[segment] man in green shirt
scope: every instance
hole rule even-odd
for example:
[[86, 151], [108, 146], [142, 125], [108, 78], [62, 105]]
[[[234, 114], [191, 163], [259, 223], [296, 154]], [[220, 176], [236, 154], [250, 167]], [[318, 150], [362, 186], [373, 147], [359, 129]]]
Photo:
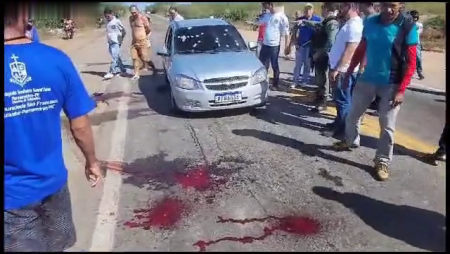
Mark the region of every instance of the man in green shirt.
[[[319, 22], [305, 20], [299, 21], [299, 25], [313, 26], [316, 30], [311, 40], [311, 53], [315, 68], [315, 83], [318, 88], [316, 92], [316, 106], [314, 111], [319, 112], [325, 110], [327, 105], [327, 101], [330, 94], [330, 90], [328, 76], [328, 60], [329, 62], [328, 54], [335, 40], [337, 32], [339, 31], [339, 21], [337, 20], [337, 16], [339, 9], [339, 4], [334, 2], [326, 2], [321, 6], [323, 21]], [[329, 127], [333, 126], [331, 123]]]

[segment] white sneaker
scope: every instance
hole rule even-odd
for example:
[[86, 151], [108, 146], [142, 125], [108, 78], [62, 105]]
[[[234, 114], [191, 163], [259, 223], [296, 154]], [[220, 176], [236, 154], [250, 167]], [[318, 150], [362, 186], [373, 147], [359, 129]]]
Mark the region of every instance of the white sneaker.
[[291, 90], [292, 89], [295, 89], [296, 88], [296, 84], [294, 83], [290, 85]]
[[139, 75], [135, 75], [131, 78], [132, 81], [136, 81], [141, 77]]
[[105, 79], [110, 79], [114, 77], [115, 75], [111, 73], [108, 73], [102, 77]]

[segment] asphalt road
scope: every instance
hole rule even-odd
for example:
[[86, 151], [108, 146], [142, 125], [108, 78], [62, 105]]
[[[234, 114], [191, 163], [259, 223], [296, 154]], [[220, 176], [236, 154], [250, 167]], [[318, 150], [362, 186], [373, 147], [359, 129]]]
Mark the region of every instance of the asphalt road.
[[[73, 183], [78, 178], [72, 177], [71, 191], [77, 200], [73, 203], [79, 241], [75, 249], [113, 251], [379, 251], [445, 251], [445, 166], [433, 167], [425, 164], [415, 157], [414, 146], [419, 150], [423, 142], [436, 143], [443, 126], [445, 102], [438, 101], [441, 97], [409, 92], [398, 121], [399, 137], [411, 143], [397, 146], [390, 180], [381, 183], [372, 178], [371, 169], [375, 139], [364, 135], [363, 147], [351, 153], [336, 153], [329, 148], [335, 140], [320, 135], [319, 130], [332, 116], [311, 114], [300, 96], [283, 92], [271, 92], [270, 103], [266, 109], [255, 111], [242, 110], [179, 118], [169, 112], [170, 103], [167, 91], [161, 88], [164, 78], [159, 71], [156, 75], [145, 74], [138, 83], [131, 82], [129, 78], [117, 77], [108, 83], [104, 98], [108, 106], [92, 115], [96, 131], [98, 157], [107, 162], [109, 169], [103, 190], [90, 190]], [[152, 45], [156, 48], [163, 42], [167, 25], [163, 20], [154, 19]], [[282, 71], [290, 72], [292, 63], [282, 62]], [[129, 49], [123, 47], [123, 58], [129, 62]], [[161, 60], [154, 53], [154, 62], [161, 69]], [[108, 62], [92, 55], [89, 61]], [[103, 39], [97, 39], [92, 45], [104, 43]], [[375, 118], [366, 127], [369, 132]], [[97, 70], [93, 63], [88, 69]], [[95, 75], [94, 71], [82, 75]], [[130, 43], [127, 37], [124, 46]], [[85, 66], [86, 62], [76, 64]]]

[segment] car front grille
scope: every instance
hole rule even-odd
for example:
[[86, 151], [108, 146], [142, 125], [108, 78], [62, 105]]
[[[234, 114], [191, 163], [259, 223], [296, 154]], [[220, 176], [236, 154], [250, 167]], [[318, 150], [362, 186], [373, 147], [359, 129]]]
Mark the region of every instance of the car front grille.
[[218, 83], [233, 82], [231, 83], [237, 82], [241, 82], [245, 80], [246, 82], [249, 78], [249, 76], [235, 76], [233, 77], [224, 77], [216, 78], [206, 79], [202, 82], [205, 84]]
[[205, 86], [208, 90], [219, 91], [224, 91], [231, 90], [239, 88], [246, 86], [248, 82], [238, 82], [240, 83], [226, 84], [206, 85]]

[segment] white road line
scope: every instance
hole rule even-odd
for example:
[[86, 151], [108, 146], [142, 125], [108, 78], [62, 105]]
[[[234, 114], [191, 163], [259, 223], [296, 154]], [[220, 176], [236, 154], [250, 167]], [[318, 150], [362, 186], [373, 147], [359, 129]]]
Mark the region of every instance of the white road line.
[[[115, 230], [117, 222], [118, 207], [122, 182], [122, 177], [118, 172], [112, 171], [108, 171], [104, 184], [103, 192], [98, 211], [97, 220], [92, 239], [90, 251], [93, 252], [99, 251], [104, 252], [109, 252], [113, 249], [114, 243]], [[123, 161], [124, 157], [124, 149], [127, 129], [128, 103], [131, 97], [125, 96], [119, 101], [117, 118], [112, 135], [111, 150], [109, 156], [108, 161]], [[121, 90], [126, 94], [130, 93], [132, 87], [125, 80], [121, 80], [122, 86], [123, 86]]]

